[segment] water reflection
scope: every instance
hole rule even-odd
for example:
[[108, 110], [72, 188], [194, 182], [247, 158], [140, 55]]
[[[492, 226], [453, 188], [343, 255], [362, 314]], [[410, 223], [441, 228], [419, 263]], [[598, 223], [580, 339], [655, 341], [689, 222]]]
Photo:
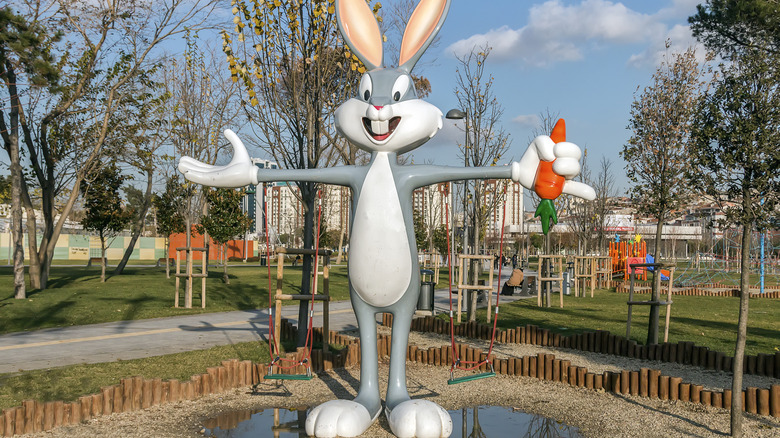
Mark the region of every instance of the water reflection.
[[[453, 438], [492, 438], [515, 437], [553, 438], [577, 438], [582, 436], [577, 429], [548, 418], [500, 406], [478, 406], [449, 411], [453, 421]], [[224, 438], [254, 438], [258, 437], [291, 438], [306, 438], [305, 421], [307, 408], [295, 409], [270, 408], [229, 412], [204, 422], [205, 436]]]
[[449, 411], [453, 422], [453, 431], [452, 438], [490, 438], [513, 437], [553, 438], [577, 438], [582, 436], [577, 429], [546, 417], [527, 413], [511, 408], [496, 406], [479, 406], [477, 407], [464, 408], [459, 411]]
[[[236, 411], [226, 413], [214, 418], [204, 421], [203, 425], [206, 430], [205, 436], [224, 438], [262, 437], [287, 438], [306, 438], [305, 423], [308, 408], [292, 409], [285, 409], [273, 408], [271, 409], [263, 409]], [[270, 430], [270, 434], [265, 432]]]

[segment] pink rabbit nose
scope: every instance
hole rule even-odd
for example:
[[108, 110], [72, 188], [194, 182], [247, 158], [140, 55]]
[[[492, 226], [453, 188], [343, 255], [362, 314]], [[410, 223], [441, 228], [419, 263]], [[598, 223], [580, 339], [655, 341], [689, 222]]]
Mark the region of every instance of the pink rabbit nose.
[[374, 105], [374, 108], [378, 111], [379, 111], [384, 107], [382, 106], [378, 106]]

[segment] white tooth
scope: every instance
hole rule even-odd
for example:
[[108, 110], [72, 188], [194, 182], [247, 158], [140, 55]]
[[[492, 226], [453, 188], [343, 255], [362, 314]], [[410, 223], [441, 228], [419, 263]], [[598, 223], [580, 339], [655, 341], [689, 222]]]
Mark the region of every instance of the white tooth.
[[374, 134], [376, 134], [381, 135], [387, 133], [389, 129], [389, 122], [387, 121], [371, 121], [371, 129]]

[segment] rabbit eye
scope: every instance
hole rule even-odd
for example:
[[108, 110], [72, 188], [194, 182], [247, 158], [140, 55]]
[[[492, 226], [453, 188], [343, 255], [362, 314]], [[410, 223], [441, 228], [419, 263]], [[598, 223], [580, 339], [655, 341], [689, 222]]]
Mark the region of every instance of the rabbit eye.
[[365, 74], [361, 79], [359, 87], [359, 96], [362, 96], [365, 101], [367, 101], [370, 99], [372, 92], [372, 81], [369, 75]]
[[402, 96], [406, 94], [410, 87], [411, 83], [410, 77], [407, 75], [402, 75], [397, 78], [393, 86], [392, 91], [392, 96], [395, 101], [399, 101]]

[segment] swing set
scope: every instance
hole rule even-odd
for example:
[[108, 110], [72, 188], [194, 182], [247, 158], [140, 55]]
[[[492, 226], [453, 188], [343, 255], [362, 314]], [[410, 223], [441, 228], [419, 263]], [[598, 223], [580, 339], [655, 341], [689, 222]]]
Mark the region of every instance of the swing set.
[[[447, 384], [457, 384], [495, 376], [496, 374], [490, 358], [495, 344], [499, 309], [501, 271], [504, 263], [499, 263], [499, 269], [498, 273], [499, 285], [496, 291], [495, 312], [491, 337], [488, 351], [484, 359], [470, 361], [460, 358], [460, 350], [456, 345], [455, 339], [452, 285], [452, 272], [453, 260], [449, 259], [447, 263], [450, 267], [448, 276], [450, 332], [452, 366], [450, 370], [450, 377]], [[461, 293], [463, 289], [478, 289], [486, 287], [489, 291], [487, 299], [488, 305], [488, 322], [490, 322], [490, 298], [489, 294], [492, 289], [492, 268], [490, 272], [490, 282], [487, 286], [469, 285], [463, 285], [464, 259], [472, 259], [476, 256], [461, 255], [458, 291], [458, 323], [461, 318]], [[503, 210], [501, 230], [499, 245], [499, 260], [503, 259], [503, 249], [506, 214], [506, 201]], [[490, 371], [463, 376], [455, 377], [455, 370], [468, 371], [475, 371], [483, 366], [489, 367]], [[446, 210], [445, 220], [448, 236], [450, 233], [449, 214], [451, 206], [447, 205]], [[448, 245], [448, 258], [451, 257], [452, 251], [450, 245], [450, 239], [447, 239]], [[506, 197], [507, 186], [505, 182], [504, 187], [504, 194]]]
[[[313, 344], [313, 318], [315, 301], [324, 301], [324, 320], [326, 325], [328, 318], [328, 305], [330, 298], [328, 291], [328, 263], [330, 251], [320, 250], [319, 244], [322, 210], [321, 191], [318, 200], [318, 219], [314, 250], [294, 249], [279, 249], [279, 260], [277, 270], [277, 290], [275, 299], [272, 298], [271, 267], [267, 262], [269, 299], [269, 351], [272, 357], [265, 380], [311, 380], [313, 376], [311, 369], [311, 355]], [[456, 345], [454, 334], [454, 319], [452, 281], [452, 268], [448, 273], [450, 332], [452, 363], [448, 384], [457, 384], [495, 376], [496, 374], [490, 359], [495, 344], [500, 300], [500, 290], [496, 291], [492, 333], [488, 351], [483, 360], [465, 360], [460, 357], [460, 350]], [[306, 341], [301, 357], [287, 358], [282, 356], [279, 344], [279, 323], [281, 316], [281, 300], [306, 300], [311, 302], [308, 316]], [[281, 293], [283, 254], [315, 255], [314, 268], [315, 273], [311, 295], [286, 295]], [[323, 276], [324, 294], [318, 294], [318, 256], [324, 256]], [[499, 249], [499, 258], [503, 255], [504, 232], [506, 216], [506, 204], [504, 204]], [[489, 367], [490, 371], [458, 377], [454, 377], [456, 370], [465, 371], [474, 371], [484, 366]], [[460, 321], [460, 302], [461, 289], [479, 287], [459, 284], [458, 296], [458, 321]], [[295, 369], [301, 366], [305, 367], [306, 374], [287, 374], [282, 371]], [[266, 260], [270, 260], [270, 246], [268, 233], [266, 231]], [[447, 233], [450, 234], [449, 216], [450, 206], [448, 205], [445, 213]], [[450, 242], [448, 238], [448, 266], [452, 266]], [[267, 205], [264, 205], [265, 211], [264, 217], [266, 230], [268, 226]], [[488, 321], [490, 321], [490, 299], [488, 295]], [[499, 264], [498, 278], [500, 279], [503, 264]], [[461, 261], [461, 274], [463, 271], [463, 261]], [[505, 184], [504, 195], [508, 191]], [[492, 292], [492, 284], [487, 286]], [[466, 260], [470, 256], [461, 256]]]
[[[268, 275], [269, 352], [272, 359], [268, 366], [268, 371], [264, 378], [270, 380], [311, 380], [313, 377], [311, 369], [311, 356], [314, 340], [313, 326], [314, 306], [315, 301], [322, 301], [324, 309], [324, 333], [328, 334], [329, 306], [330, 297], [328, 292], [329, 268], [329, 257], [332, 251], [320, 249], [319, 244], [322, 210], [322, 191], [318, 195], [318, 219], [314, 250], [281, 248], [277, 250], [279, 256], [277, 267], [277, 288], [275, 297], [272, 297], [269, 232], [266, 232], [266, 255]], [[279, 340], [282, 300], [305, 300], [311, 302], [308, 314], [306, 339], [303, 349], [303, 353], [300, 357], [288, 358], [282, 356]], [[314, 276], [311, 294], [282, 294], [284, 254], [314, 255]], [[323, 294], [318, 294], [318, 261], [320, 256], [324, 257], [323, 270]], [[282, 372], [293, 370], [301, 366], [305, 367], [306, 374], [289, 374]], [[267, 203], [264, 203], [264, 211], [265, 229], [268, 230], [268, 224]], [[324, 349], [327, 352], [327, 340], [323, 339]]]

